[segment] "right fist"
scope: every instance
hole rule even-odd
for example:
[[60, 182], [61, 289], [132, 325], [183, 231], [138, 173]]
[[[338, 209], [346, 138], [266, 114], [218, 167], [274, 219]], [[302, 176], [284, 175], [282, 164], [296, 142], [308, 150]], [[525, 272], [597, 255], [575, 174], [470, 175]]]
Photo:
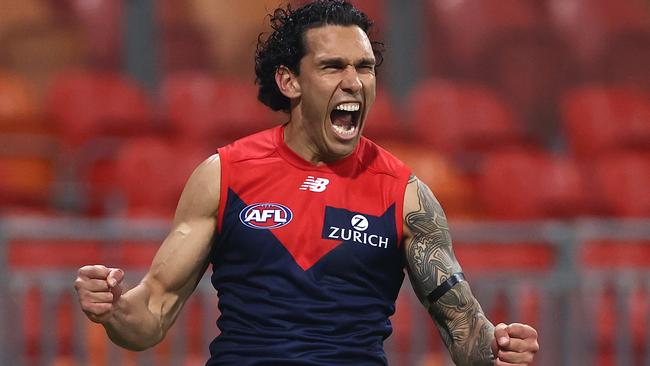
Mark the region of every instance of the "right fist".
[[122, 289], [121, 285], [124, 275], [123, 270], [115, 268], [108, 268], [102, 265], [82, 266], [78, 271], [78, 275], [75, 281], [74, 286], [78, 296], [81, 307], [84, 312], [91, 321], [98, 323], [102, 323], [107, 320], [114, 308], [114, 305], [122, 294]]

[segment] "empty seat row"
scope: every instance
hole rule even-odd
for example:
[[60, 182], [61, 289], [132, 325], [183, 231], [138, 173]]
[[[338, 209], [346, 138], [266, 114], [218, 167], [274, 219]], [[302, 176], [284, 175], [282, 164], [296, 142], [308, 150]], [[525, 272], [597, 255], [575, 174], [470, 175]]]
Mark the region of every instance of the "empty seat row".
[[[253, 83], [192, 72], [176, 74], [165, 79], [160, 88], [160, 103], [154, 103], [135, 82], [119, 74], [75, 71], [62, 74], [54, 81], [45, 105], [39, 104], [19, 78], [10, 74], [0, 75], [0, 133], [48, 131], [55, 130], [66, 145], [77, 146], [102, 136], [132, 136], [171, 133], [179, 138], [214, 146], [283, 122], [287, 116], [272, 112], [256, 100], [257, 89]], [[536, 141], [512, 106], [496, 92], [488, 87], [474, 83], [435, 79], [427, 79], [418, 83], [401, 106], [394, 102], [386, 91], [380, 88], [377, 100], [369, 116], [366, 132], [369, 137], [380, 140], [384, 139], [407, 138], [452, 154], [465, 151], [488, 151], [510, 146], [528, 145]], [[565, 90], [558, 104], [560, 129], [555, 139], [566, 138], [570, 151], [577, 156], [586, 156], [623, 147], [643, 149], [650, 145], [650, 95], [637, 89], [599, 84], [587, 84]]]

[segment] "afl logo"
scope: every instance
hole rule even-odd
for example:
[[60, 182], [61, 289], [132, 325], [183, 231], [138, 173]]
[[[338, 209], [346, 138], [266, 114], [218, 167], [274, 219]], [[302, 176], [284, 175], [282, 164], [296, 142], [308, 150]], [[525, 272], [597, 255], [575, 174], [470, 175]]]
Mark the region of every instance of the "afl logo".
[[239, 217], [241, 222], [246, 226], [255, 229], [272, 229], [281, 227], [287, 225], [291, 220], [293, 215], [290, 209], [284, 205], [273, 203], [256, 203], [247, 206], [241, 211]]

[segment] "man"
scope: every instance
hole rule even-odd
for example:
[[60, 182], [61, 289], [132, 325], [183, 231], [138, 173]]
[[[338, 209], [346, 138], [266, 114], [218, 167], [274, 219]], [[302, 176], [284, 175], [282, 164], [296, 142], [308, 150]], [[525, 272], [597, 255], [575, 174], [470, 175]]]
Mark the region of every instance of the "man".
[[406, 267], [418, 296], [433, 318], [455, 362], [460, 365], [529, 365], [538, 349], [536, 330], [524, 324], [491, 325], [464, 279], [453, 253], [445, 215], [430, 190], [400, 162], [361, 135], [366, 115], [375, 98], [375, 68], [381, 55], [368, 38], [369, 20], [344, 0], [321, 0], [296, 9], [277, 9], [270, 19], [274, 32], [258, 46], [256, 65], [259, 99], [273, 109], [288, 111], [290, 120], [282, 126], [250, 136], [222, 148], [194, 171], [181, 196], [171, 232], [162, 244], [141, 284], [127, 291], [121, 288], [122, 270], [100, 266], [81, 267], [75, 284], [82, 308], [91, 320], [103, 324], [112, 342], [131, 350], [143, 350], [161, 341], [208, 266], [213, 265], [212, 282], [219, 294], [221, 334], [210, 345], [211, 356], [206, 365], [386, 365], [382, 341], [392, 333], [389, 321]]

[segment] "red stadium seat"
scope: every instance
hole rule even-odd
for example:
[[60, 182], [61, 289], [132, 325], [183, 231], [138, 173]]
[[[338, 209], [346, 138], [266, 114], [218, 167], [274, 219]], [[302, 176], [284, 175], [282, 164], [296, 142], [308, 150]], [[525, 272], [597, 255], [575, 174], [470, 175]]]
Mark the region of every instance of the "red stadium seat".
[[604, 205], [605, 212], [616, 216], [639, 217], [650, 217], [650, 195], [648, 195], [648, 187], [650, 187], [650, 155], [633, 152], [618, 152], [609, 154], [595, 161], [591, 166], [593, 170], [594, 192], [600, 202]]
[[180, 72], [191, 71], [208, 71], [210, 59], [208, 45], [205, 39], [205, 35], [197, 27], [190, 25], [184, 25], [174, 24], [165, 26], [162, 30], [160, 41], [160, 56], [159, 65], [163, 75], [167, 75]]
[[185, 182], [189, 177], [192, 171], [201, 161], [207, 157], [202, 151], [185, 147], [179, 148], [160, 139], [149, 138], [126, 143], [120, 150], [116, 158], [116, 184], [126, 199], [127, 205], [127, 216], [139, 216], [171, 218]]
[[271, 127], [279, 121], [279, 116], [274, 114], [256, 99], [257, 91], [253, 84], [235, 80], [219, 79], [203, 73], [181, 73], [169, 77], [164, 80], [162, 85], [163, 107], [173, 127], [179, 138], [198, 144], [206, 144], [214, 148], [221, 144], [260, 130]]
[[377, 142], [389, 140], [397, 140], [406, 135], [406, 121], [400, 120], [396, 110], [396, 103], [392, 100], [387, 90], [382, 90], [380, 87], [377, 91], [376, 99], [367, 117], [364, 129], [364, 135]]
[[91, 1], [81, 0], [50, 0], [49, 2], [58, 12], [59, 17], [66, 19], [71, 18], [82, 25], [85, 36], [89, 39], [90, 53], [92, 60], [94, 64], [103, 68], [116, 69], [119, 67], [122, 60], [122, 44], [123, 32], [122, 27], [124, 23], [122, 17], [124, 12], [123, 7], [123, 1], [117, 0], [95, 0]]
[[480, 175], [478, 182], [480, 199], [484, 206], [485, 211], [489, 216], [502, 219], [525, 219], [549, 217], [569, 217], [584, 213], [590, 208], [585, 193], [585, 181], [579, 166], [571, 161], [561, 158], [556, 158], [542, 152], [511, 151], [491, 154], [482, 163]]
[[218, 100], [217, 79], [204, 73], [182, 73], [169, 76], [162, 81], [161, 89], [162, 99], [162, 108], [166, 116], [170, 121], [175, 132], [187, 140], [192, 140], [196, 142], [204, 142], [216, 127], [217, 114], [214, 107], [222, 105]]
[[463, 70], [475, 69], [483, 61], [478, 57], [483, 51], [484, 47], [505, 34], [516, 32], [520, 33], [524, 30], [534, 29], [541, 21], [539, 14], [533, 2], [526, 2], [515, 0], [427, 0], [429, 18], [438, 20], [440, 31], [447, 36], [450, 49], [455, 64]]
[[510, 104], [524, 127], [526, 138], [541, 146], [555, 146], [560, 127], [558, 115], [557, 100], [563, 89], [575, 81], [575, 67], [571, 54], [564, 43], [547, 30], [541, 29], [522, 32], [511, 32], [503, 35], [485, 45], [481, 54], [477, 59], [481, 61], [473, 74], [495, 90]]
[[581, 157], [591, 157], [612, 150], [623, 148], [636, 148], [647, 150], [650, 145], [650, 96], [634, 89], [597, 86], [588, 86], [568, 91], [564, 97], [561, 105], [562, 115], [562, 121], [573, 153]]
[[50, 114], [56, 123], [63, 140], [70, 145], [74, 146], [82, 144], [101, 136], [130, 136], [151, 133], [153, 116], [150, 102], [142, 90], [132, 81], [120, 75], [109, 73], [79, 71], [61, 74], [55, 81], [51, 89], [48, 108]]
[[509, 145], [516, 145], [521, 143], [521, 131], [515, 120], [509, 107], [490, 90], [479, 86], [435, 80], [430, 80], [419, 83], [412, 91], [407, 101], [407, 109], [411, 114], [410, 126], [414, 139], [442, 151], [454, 153], [465, 151], [488, 151], [502, 148]]
[[448, 158], [430, 148], [407, 143], [387, 142], [381, 145], [404, 162], [422, 182], [428, 185], [444, 208], [447, 216], [455, 218], [464, 218], [476, 216], [478, 209], [476, 203], [475, 190], [468, 177]]
[[551, 20], [557, 32], [567, 41], [580, 62], [582, 69], [592, 76], [602, 67], [602, 62], [613, 49], [609, 49], [610, 45], [616, 47], [617, 44], [624, 43], [627, 36], [650, 32], [650, 14], [646, 0], [629, 0], [625, 1], [611, 0], [549, 0], [547, 4]]
[[0, 183], [0, 207], [22, 206], [26, 207], [41, 208], [48, 207], [51, 197], [55, 175], [54, 160], [44, 156], [1, 155], [0, 158]]

